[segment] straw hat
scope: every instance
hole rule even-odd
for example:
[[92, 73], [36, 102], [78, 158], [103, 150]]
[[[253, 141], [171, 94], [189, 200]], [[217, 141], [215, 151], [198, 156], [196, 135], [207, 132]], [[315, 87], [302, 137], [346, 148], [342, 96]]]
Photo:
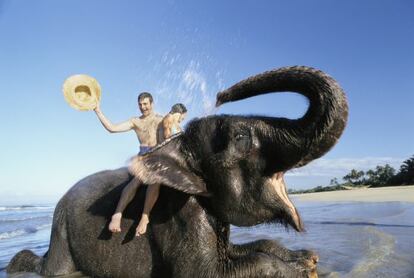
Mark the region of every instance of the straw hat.
[[93, 110], [97, 105], [100, 100], [101, 90], [99, 83], [92, 77], [82, 74], [73, 75], [66, 79], [63, 85], [63, 93], [65, 99], [72, 108], [83, 111], [89, 110]]

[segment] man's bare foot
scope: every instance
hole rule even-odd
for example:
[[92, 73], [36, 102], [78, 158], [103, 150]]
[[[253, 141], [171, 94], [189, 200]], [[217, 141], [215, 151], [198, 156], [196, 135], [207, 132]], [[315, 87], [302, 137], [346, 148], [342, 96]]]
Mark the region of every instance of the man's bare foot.
[[109, 230], [113, 233], [117, 233], [121, 232], [121, 228], [120, 226], [122, 217], [122, 213], [116, 213], [112, 216], [111, 221], [109, 224]]
[[148, 216], [144, 215], [143, 214], [138, 225], [136, 229], [136, 234], [135, 234], [137, 237], [146, 233], [147, 226], [149, 222], [149, 220]]

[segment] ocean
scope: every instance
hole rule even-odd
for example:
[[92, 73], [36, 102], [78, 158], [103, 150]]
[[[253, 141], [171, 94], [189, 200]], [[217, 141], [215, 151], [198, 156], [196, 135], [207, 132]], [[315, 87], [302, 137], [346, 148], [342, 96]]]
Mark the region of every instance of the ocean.
[[[385, 277], [410, 278], [414, 277], [414, 204], [397, 202], [372, 203], [360, 202], [342, 202], [338, 203], [320, 202], [307, 202], [294, 200], [305, 224], [306, 233], [298, 233], [280, 226], [270, 225], [261, 225], [249, 228], [232, 227], [231, 240], [235, 243], [242, 243], [262, 239], [277, 239], [290, 249], [310, 249], [316, 251], [320, 257], [318, 272], [321, 277]], [[0, 206], [0, 277], [6, 277], [5, 268], [14, 254], [23, 249], [29, 249], [40, 255], [44, 254], [48, 248], [54, 205], [43, 206]], [[33, 274], [25, 273], [7, 277], [40, 277]]]

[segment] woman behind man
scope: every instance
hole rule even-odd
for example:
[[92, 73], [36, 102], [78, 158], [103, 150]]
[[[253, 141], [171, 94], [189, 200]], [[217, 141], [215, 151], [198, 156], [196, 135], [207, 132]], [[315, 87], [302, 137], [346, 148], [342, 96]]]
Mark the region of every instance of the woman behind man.
[[[141, 183], [136, 177], [134, 182], [130, 183], [124, 188], [116, 209], [111, 219], [109, 226], [109, 230], [113, 233], [122, 231], [120, 227], [122, 217], [122, 213], [126, 207], [134, 197]], [[183, 104], [179, 103], [173, 105], [170, 111], [162, 120], [162, 127], [163, 139], [165, 140], [173, 135], [182, 131], [180, 124], [185, 118], [187, 110]], [[146, 195], [144, 207], [142, 215], [136, 230], [136, 237], [145, 233], [149, 222], [149, 214], [155, 203], [158, 198], [160, 185], [158, 184], [148, 185]]]

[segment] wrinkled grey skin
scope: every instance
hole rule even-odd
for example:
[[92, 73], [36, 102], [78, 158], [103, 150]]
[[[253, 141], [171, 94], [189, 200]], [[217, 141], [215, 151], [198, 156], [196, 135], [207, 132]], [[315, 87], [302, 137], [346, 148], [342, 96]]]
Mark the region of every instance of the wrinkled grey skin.
[[302, 232], [303, 228], [299, 215], [287, 196], [283, 181], [283, 173], [293, 168], [302, 166], [326, 153], [338, 140], [346, 124], [348, 112], [347, 102], [343, 92], [334, 80], [320, 71], [305, 67], [289, 67], [263, 73], [240, 82], [217, 95], [217, 105], [271, 92], [297, 92], [307, 97], [310, 103], [307, 113], [302, 118], [295, 120], [257, 116], [236, 116], [222, 115], [196, 119], [189, 123], [184, 132], [169, 139], [144, 156], [135, 159], [130, 170], [147, 184], [158, 182], [163, 184], [158, 201], [151, 214], [151, 222], [146, 235], [134, 239], [134, 233], [138, 218], [142, 210], [144, 191], [140, 190], [134, 200], [126, 209], [121, 234], [111, 235], [108, 231], [108, 222], [123, 188], [131, 178], [126, 168], [98, 173], [82, 180], [69, 190], [57, 205], [54, 216], [49, 252], [42, 259], [25, 249], [13, 258], [7, 269], [9, 273], [20, 271], [34, 271], [47, 276], [68, 274], [78, 270], [95, 277], [315, 277], [317, 256], [309, 251], [290, 251], [274, 241], [262, 240], [242, 245], [234, 245], [229, 242], [229, 225], [250, 226], [261, 223], [278, 222]]

